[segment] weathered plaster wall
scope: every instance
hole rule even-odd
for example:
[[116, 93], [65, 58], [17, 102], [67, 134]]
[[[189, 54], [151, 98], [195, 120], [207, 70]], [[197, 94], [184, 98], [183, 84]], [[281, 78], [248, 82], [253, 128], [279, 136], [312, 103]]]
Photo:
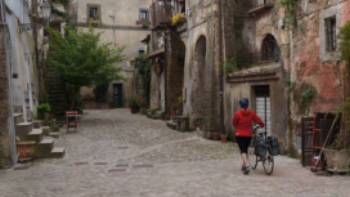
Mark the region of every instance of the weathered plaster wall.
[[324, 19], [331, 16], [336, 16], [337, 36], [339, 38], [340, 29], [346, 22], [350, 20], [350, 1], [336, 0], [328, 1], [322, 0], [311, 2], [305, 0], [300, 2], [298, 13], [298, 25], [296, 30], [293, 34], [293, 48], [292, 69], [291, 78], [294, 83], [293, 101], [291, 109], [292, 115], [295, 125], [295, 132], [300, 135], [300, 119], [302, 115], [299, 111], [298, 99], [296, 92], [301, 91], [300, 88], [303, 83], [311, 85], [317, 90], [317, 95], [311, 105], [309, 115], [318, 112], [335, 112], [344, 99], [344, 73], [345, 65], [340, 61], [339, 46], [339, 40], [336, 52], [326, 52], [325, 24]]
[[[139, 9], [148, 9], [151, 4], [152, 0], [127, 0], [129, 1], [103, 0], [99, 1], [93, 0], [80, 0], [75, 2], [75, 6], [77, 11], [77, 22], [82, 30], [87, 30], [87, 8], [88, 4], [99, 5], [101, 12], [101, 23], [93, 30], [97, 33], [101, 33], [101, 41], [105, 43], [111, 43], [113, 45], [124, 48], [123, 54], [125, 59], [122, 63], [122, 65], [124, 71], [125, 81], [115, 81], [112, 83], [124, 83], [124, 100], [128, 100], [132, 95], [133, 71], [133, 65], [129, 62], [132, 60], [138, 55], [140, 49], [145, 46], [140, 42], [151, 32], [148, 28], [143, 28], [135, 23], [139, 20]], [[109, 101], [111, 101], [113, 92], [112, 85], [111, 85], [108, 92]]]

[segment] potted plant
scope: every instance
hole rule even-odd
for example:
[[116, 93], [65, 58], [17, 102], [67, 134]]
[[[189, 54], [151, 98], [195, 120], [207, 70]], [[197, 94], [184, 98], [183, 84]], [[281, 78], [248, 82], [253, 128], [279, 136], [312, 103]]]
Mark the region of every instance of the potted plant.
[[51, 109], [51, 107], [49, 103], [42, 103], [37, 107], [38, 119], [40, 119], [46, 121], [48, 121], [50, 117]]
[[130, 99], [129, 103], [129, 107], [131, 111], [131, 113], [133, 113], [134, 114], [139, 112], [141, 107], [141, 105], [139, 99], [138, 99], [135, 97], [134, 97]]
[[228, 138], [228, 134], [226, 132], [222, 132], [221, 134], [220, 132], [220, 138], [222, 143], [226, 143]]

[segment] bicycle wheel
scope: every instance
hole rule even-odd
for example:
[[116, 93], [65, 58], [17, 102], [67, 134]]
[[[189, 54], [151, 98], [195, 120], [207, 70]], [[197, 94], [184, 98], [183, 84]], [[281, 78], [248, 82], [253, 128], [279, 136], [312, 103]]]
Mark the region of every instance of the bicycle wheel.
[[274, 168], [274, 160], [273, 156], [269, 153], [268, 153], [265, 160], [263, 162], [263, 166], [265, 173], [265, 174], [270, 175], [272, 175]]

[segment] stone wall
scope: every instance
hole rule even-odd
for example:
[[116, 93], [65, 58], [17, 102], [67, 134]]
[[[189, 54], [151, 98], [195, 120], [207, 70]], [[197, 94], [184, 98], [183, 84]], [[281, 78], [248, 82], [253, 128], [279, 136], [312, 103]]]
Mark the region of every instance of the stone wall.
[[[245, 97], [251, 100], [251, 109], [256, 110], [255, 101], [254, 88], [258, 86], [268, 86], [270, 94], [269, 97], [271, 101], [271, 130], [272, 134], [278, 137], [283, 145], [283, 147], [287, 147], [288, 139], [287, 133], [288, 127], [288, 90], [287, 86], [288, 82], [289, 44], [288, 30], [283, 23], [284, 15], [283, 9], [276, 3], [273, 7], [267, 7], [255, 12], [251, 11], [256, 8], [253, 0], [251, 1], [238, 1], [234, 3], [229, 3], [223, 7], [227, 9], [224, 14], [223, 26], [224, 24], [225, 61], [234, 62], [239, 70], [232, 75], [226, 72], [226, 81], [224, 99], [225, 97], [225, 128], [228, 133], [232, 133], [232, 117], [235, 111], [239, 110], [239, 100]], [[280, 51], [280, 56], [279, 60], [263, 61], [261, 58], [263, 41], [268, 35], [273, 36]], [[233, 22], [229, 19], [233, 17]]]
[[6, 52], [5, 45], [4, 40], [5, 42], [5, 30], [1, 27], [0, 34], [0, 91], [0, 128], [0, 168], [2, 168], [10, 165], [11, 161], [11, 150], [9, 132], [10, 134], [9, 124], [8, 119], [10, 115], [9, 108], [9, 94], [8, 87], [9, 87], [7, 71]]
[[[218, 6], [217, 1], [212, 0], [200, 1], [191, 0], [193, 1], [187, 1], [187, 6], [191, 11], [190, 16], [187, 17], [187, 32], [182, 36], [187, 47], [186, 52], [184, 86], [184, 115], [189, 116], [190, 117], [191, 127], [194, 128], [197, 122], [202, 129], [209, 132], [219, 132], [220, 126], [220, 98], [219, 86], [220, 82], [219, 70], [220, 68], [219, 61], [220, 45], [221, 47], [219, 31], [220, 26], [218, 14]], [[204, 50], [204, 61], [198, 59], [199, 50]], [[196, 47], [201, 39], [205, 42], [204, 47], [206, 48]]]

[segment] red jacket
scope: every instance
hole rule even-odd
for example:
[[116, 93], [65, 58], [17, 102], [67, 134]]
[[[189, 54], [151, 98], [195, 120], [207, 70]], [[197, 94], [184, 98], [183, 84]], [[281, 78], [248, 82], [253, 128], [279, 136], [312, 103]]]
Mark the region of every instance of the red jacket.
[[253, 123], [259, 124], [261, 128], [265, 126], [263, 122], [256, 114], [256, 113], [248, 109], [243, 109], [237, 112], [236, 112], [232, 120], [233, 127], [236, 129], [236, 136], [243, 137], [251, 137], [252, 135], [252, 129]]

